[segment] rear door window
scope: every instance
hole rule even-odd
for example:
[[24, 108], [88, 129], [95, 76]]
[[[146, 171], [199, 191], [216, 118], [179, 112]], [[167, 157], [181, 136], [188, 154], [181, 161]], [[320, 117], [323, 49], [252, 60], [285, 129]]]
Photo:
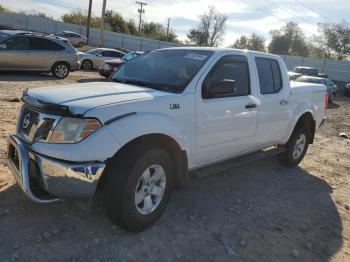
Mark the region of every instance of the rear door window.
[[5, 50], [28, 50], [29, 48], [29, 44], [28, 37], [20, 36], [15, 36], [17, 37], [13, 37], [5, 41], [5, 46], [6, 44]]
[[259, 77], [260, 88], [260, 92], [263, 94], [271, 94], [276, 93], [280, 91], [283, 85], [283, 81], [282, 80], [280, 67], [277, 60], [266, 58], [255, 58], [257, 68]]
[[31, 37], [30, 40], [29, 45], [31, 50], [36, 50], [49, 51], [47, 50], [53, 51], [57, 51], [64, 50], [65, 48], [57, 43], [51, 40], [42, 38]]
[[118, 52], [112, 51], [103, 51], [102, 54], [102, 56], [109, 57], [114, 57], [119, 58], [123, 57], [124, 54]]

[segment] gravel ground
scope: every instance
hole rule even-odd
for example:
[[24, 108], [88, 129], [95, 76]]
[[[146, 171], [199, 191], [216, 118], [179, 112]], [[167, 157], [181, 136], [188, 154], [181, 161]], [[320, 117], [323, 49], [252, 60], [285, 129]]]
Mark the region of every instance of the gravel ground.
[[164, 216], [151, 229], [138, 234], [130, 233], [112, 225], [106, 217], [98, 202], [92, 212], [83, 212], [74, 203], [64, 202], [47, 205], [37, 205], [31, 202], [20, 192], [4, 162], [6, 137], [15, 130], [15, 123], [20, 106], [19, 99], [24, 89], [60, 84], [103, 80], [94, 72], [74, 72], [65, 80], [55, 80], [48, 75], [0, 75], [0, 153], [0, 261], [193, 261], [350, 261], [350, 170], [350, 139], [338, 137], [340, 132], [350, 132], [350, 99], [339, 98], [328, 112], [328, 122], [317, 134], [315, 143], [311, 146], [304, 160], [299, 167], [291, 169], [283, 168], [273, 159], [267, 159], [200, 179], [192, 179], [186, 191], [176, 191]]

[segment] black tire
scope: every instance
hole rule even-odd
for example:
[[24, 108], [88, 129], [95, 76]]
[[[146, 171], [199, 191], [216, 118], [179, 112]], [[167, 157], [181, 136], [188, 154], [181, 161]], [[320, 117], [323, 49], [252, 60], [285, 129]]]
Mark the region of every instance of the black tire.
[[59, 79], [63, 79], [67, 77], [69, 75], [70, 69], [69, 65], [67, 63], [63, 62], [59, 62], [55, 64], [54, 65], [51, 70], [51, 72], [53, 75], [55, 77]]
[[93, 62], [91, 60], [87, 59], [83, 60], [81, 64], [81, 68], [84, 70], [92, 70], [93, 68]]
[[[294, 167], [298, 165], [303, 159], [307, 151], [310, 141], [311, 136], [310, 131], [307, 127], [296, 127], [290, 139], [289, 140], [283, 147], [285, 147], [286, 151], [278, 155], [278, 159], [281, 164], [287, 167]], [[295, 154], [296, 146], [298, 140], [299, 142], [302, 136], [305, 136], [305, 144], [301, 153]]]
[[[135, 232], [139, 232], [148, 228], [154, 224], [164, 212], [168, 204], [174, 186], [175, 180], [174, 165], [171, 157], [168, 152], [160, 148], [151, 148], [144, 146], [134, 147], [123, 156], [115, 157], [111, 160], [106, 172], [106, 182], [104, 190], [104, 202], [108, 217], [115, 223], [128, 230]], [[165, 172], [166, 180], [164, 193], [159, 203], [151, 213], [147, 214], [143, 214], [137, 209], [139, 208], [136, 204], [136, 191], [139, 185], [142, 174], [146, 170], [153, 165], [158, 165], [162, 167]], [[152, 202], [153, 205], [153, 197]]]

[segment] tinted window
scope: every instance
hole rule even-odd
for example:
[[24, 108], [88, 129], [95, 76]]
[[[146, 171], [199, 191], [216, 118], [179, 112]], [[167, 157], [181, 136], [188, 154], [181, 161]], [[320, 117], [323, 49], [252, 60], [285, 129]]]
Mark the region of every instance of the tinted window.
[[100, 53], [101, 50], [99, 49], [92, 49], [86, 52], [86, 53], [91, 55], [95, 55], [99, 53]]
[[124, 54], [118, 52], [110, 51], [103, 51], [102, 54], [102, 56], [111, 57], [115, 57], [120, 58], [124, 56]]
[[259, 77], [260, 88], [260, 92], [263, 94], [269, 94], [276, 93], [282, 88], [283, 82], [282, 80], [280, 68], [278, 63], [276, 60], [264, 58], [257, 58], [255, 59], [256, 63]]
[[50, 40], [41, 38], [37, 38], [31, 37], [30, 40], [30, 49], [33, 50], [56, 50], [56, 51], [65, 49], [64, 48], [64, 47]]
[[29, 42], [27, 37], [22, 37], [18, 36], [20, 37], [13, 37], [5, 41], [6, 48], [4, 49], [9, 50], [28, 50], [29, 48]]
[[0, 33], [0, 40], [3, 39], [4, 39], [9, 36], [8, 34], [1, 32]]
[[196, 50], [188, 50], [184, 49], [178, 50], [155, 50], [141, 56], [139, 56], [126, 63], [117, 70], [113, 76], [112, 81], [124, 83], [128, 83], [166, 91], [179, 93], [183, 91], [187, 85], [193, 78], [213, 53], [212, 51]]
[[211, 87], [220, 82], [224, 80], [233, 80], [235, 85], [235, 92], [233, 96], [242, 96], [250, 94], [250, 82], [249, 69], [248, 64], [245, 58], [239, 56], [235, 57], [231, 56], [227, 57], [221, 59], [210, 73], [208, 76], [208, 80]]

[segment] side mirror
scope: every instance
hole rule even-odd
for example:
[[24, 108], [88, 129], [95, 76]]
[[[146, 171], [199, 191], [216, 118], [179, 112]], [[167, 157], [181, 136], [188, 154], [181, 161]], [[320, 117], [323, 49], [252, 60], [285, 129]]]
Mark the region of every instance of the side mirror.
[[0, 50], [5, 50], [6, 48], [6, 44], [4, 43], [0, 43]]
[[99, 54], [95, 54], [97, 55], [95, 56], [102, 57], [102, 54], [100, 53]]
[[204, 81], [202, 89], [202, 97], [206, 99], [212, 98], [216, 98], [231, 97], [235, 95], [237, 91], [235, 84], [236, 81], [232, 79], [225, 79], [218, 81], [214, 82], [208, 81]]

